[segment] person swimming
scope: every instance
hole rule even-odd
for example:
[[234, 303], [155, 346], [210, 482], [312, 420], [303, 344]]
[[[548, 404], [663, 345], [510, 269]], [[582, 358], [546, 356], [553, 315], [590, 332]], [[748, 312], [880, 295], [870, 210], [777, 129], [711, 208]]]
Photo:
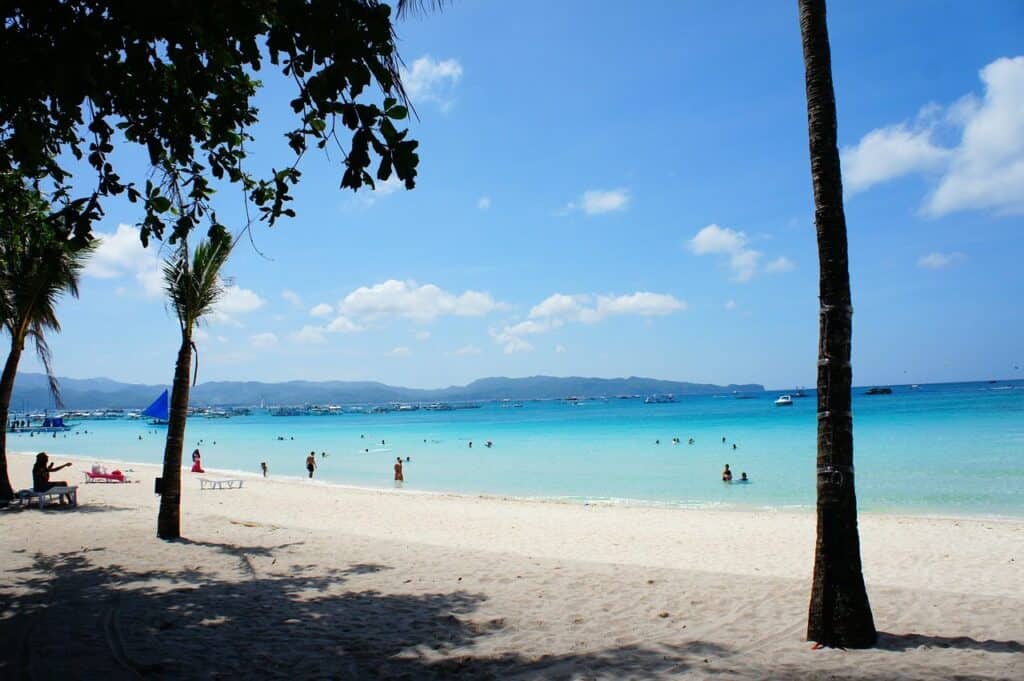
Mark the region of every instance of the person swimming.
[[735, 450], [737, 449], [737, 447], [736, 443], [733, 443], [732, 445], [732, 449]]
[[722, 473], [722, 482], [731, 482], [733, 477], [729, 464], [725, 464], [724, 469]]
[[744, 483], [748, 483], [749, 481], [746, 472], [741, 472], [741, 477], [739, 481], [739, 482]]

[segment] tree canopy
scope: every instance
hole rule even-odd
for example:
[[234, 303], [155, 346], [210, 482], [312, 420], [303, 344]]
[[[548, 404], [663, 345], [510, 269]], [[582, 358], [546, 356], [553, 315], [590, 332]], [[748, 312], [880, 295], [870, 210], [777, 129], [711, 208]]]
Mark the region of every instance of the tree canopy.
[[[408, 104], [400, 80], [391, 7], [377, 0], [244, 0], [135, 2], [131, 0], [27, 0], [3, 3], [0, 46], [0, 174], [24, 177], [30, 183], [0, 182], [0, 211], [22, 200], [16, 194], [42, 187], [54, 208], [48, 220], [79, 240], [89, 241], [93, 224], [102, 217], [104, 200], [123, 194], [144, 208], [139, 230], [144, 244], [152, 237], [176, 242], [201, 223], [220, 230], [212, 204], [215, 184], [222, 181], [239, 187], [269, 225], [283, 216], [294, 216], [289, 189], [300, 180], [299, 162], [309, 148], [340, 150], [345, 163], [339, 186], [355, 190], [395, 174], [410, 190], [416, 182], [418, 143], [394, 125], [408, 117]], [[259, 114], [251, 101], [261, 83], [255, 77], [267, 62], [294, 83], [294, 127], [284, 133], [295, 160], [259, 178], [245, 167], [246, 149]], [[114, 163], [117, 145], [137, 145], [145, 149], [151, 169], [146, 178], [130, 178]]]

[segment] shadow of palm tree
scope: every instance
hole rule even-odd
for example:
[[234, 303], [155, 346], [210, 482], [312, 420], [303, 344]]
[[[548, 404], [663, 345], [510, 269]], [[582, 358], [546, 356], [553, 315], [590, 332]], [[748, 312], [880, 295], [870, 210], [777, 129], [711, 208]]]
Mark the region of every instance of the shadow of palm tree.
[[[116, 565], [98, 565], [88, 551], [74, 551], [49, 556], [37, 554], [30, 566], [4, 571], [15, 577], [0, 607], [0, 640], [10, 643], [0, 650], [0, 678], [40, 677], [169, 678], [300, 677], [360, 679], [387, 678], [573, 678], [583, 676], [646, 678], [683, 671], [705, 663], [707, 657], [728, 658], [732, 650], [699, 640], [676, 646], [622, 646], [600, 651], [534, 656], [518, 652], [484, 656], [474, 653], [475, 644], [502, 632], [504, 621], [483, 619], [477, 611], [486, 596], [462, 590], [447, 593], [385, 594], [371, 589], [350, 590], [350, 578], [391, 568], [385, 565], [355, 564], [325, 573], [276, 566], [273, 572], [249, 568], [247, 578], [225, 580], [197, 569], [132, 571]], [[292, 545], [249, 547], [209, 542], [188, 543], [234, 556], [258, 555], [272, 559]]]
[[902, 651], [925, 647], [948, 648], [1004, 653], [1019, 653], [1024, 652], [1024, 644], [1015, 640], [979, 640], [966, 636], [951, 637], [927, 635], [910, 633], [906, 634], [895, 634], [884, 632], [879, 632], [876, 647], [885, 650]]

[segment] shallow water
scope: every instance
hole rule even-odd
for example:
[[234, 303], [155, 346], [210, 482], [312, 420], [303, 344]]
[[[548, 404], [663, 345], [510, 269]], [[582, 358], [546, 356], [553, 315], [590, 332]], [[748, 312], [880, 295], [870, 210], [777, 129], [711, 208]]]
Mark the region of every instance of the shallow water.
[[[205, 467], [256, 472], [265, 460], [272, 476], [305, 477], [304, 462], [310, 450], [318, 452], [316, 479], [372, 487], [390, 487], [395, 456], [412, 457], [405, 465], [406, 489], [566, 499], [706, 507], [812, 508], [815, 490], [815, 400], [813, 392], [790, 407], [774, 407], [775, 392], [742, 401], [729, 396], [681, 398], [673, 404], [643, 404], [641, 400], [586, 401], [579, 406], [564, 401], [526, 402], [521, 409], [486, 403], [481, 409], [316, 416], [274, 417], [264, 412], [227, 419], [190, 418], [187, 428], [185, 457], [198, 444]], [[867, 396], [855, 388], [854, 425], [858, 504], [863, 511], [1024, 516], [1024, 381], [894, 387], [893, 395]], [[36, 451], [157, 464], [162, 460], [164, 431], [137, 421], [81, 421], [73, 431], [56, 437], [8, 433], [8, 447], [14, 451]], [[719, 475], [724, 464], [751, 477], [751, 484], [722, 484]]]

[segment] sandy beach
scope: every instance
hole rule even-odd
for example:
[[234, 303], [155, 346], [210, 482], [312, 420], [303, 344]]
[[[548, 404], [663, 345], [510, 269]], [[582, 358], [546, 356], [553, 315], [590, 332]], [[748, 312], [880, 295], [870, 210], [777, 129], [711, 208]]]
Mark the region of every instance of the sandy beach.
[[[352, 488], [248, 476], [243, 490], [201, 491], [197, 474], [183, 473], [183, 536], [180, 542], [162, 542], [154, 536], [158, 499], [152, 492], [157, 466], [131, 465], [134, 485], [81, 485], [82, 473], [94, 461], [74, 458], [74, 466], [55, 476], [79, 482], [79, 508], [0, 512], [2, 678], [498, 678], [607, 678], [1018, 679], [1024, 676], [1024, 521], [861, 515], [865, 575], [880, 636], [878, 648], [862, 651], [812, 650], [804, 636], [815, 520], [809, 513], [687, 510], [556, 503]], [[31, 455], [9, 455], [15, 489], [30, 485]]]

